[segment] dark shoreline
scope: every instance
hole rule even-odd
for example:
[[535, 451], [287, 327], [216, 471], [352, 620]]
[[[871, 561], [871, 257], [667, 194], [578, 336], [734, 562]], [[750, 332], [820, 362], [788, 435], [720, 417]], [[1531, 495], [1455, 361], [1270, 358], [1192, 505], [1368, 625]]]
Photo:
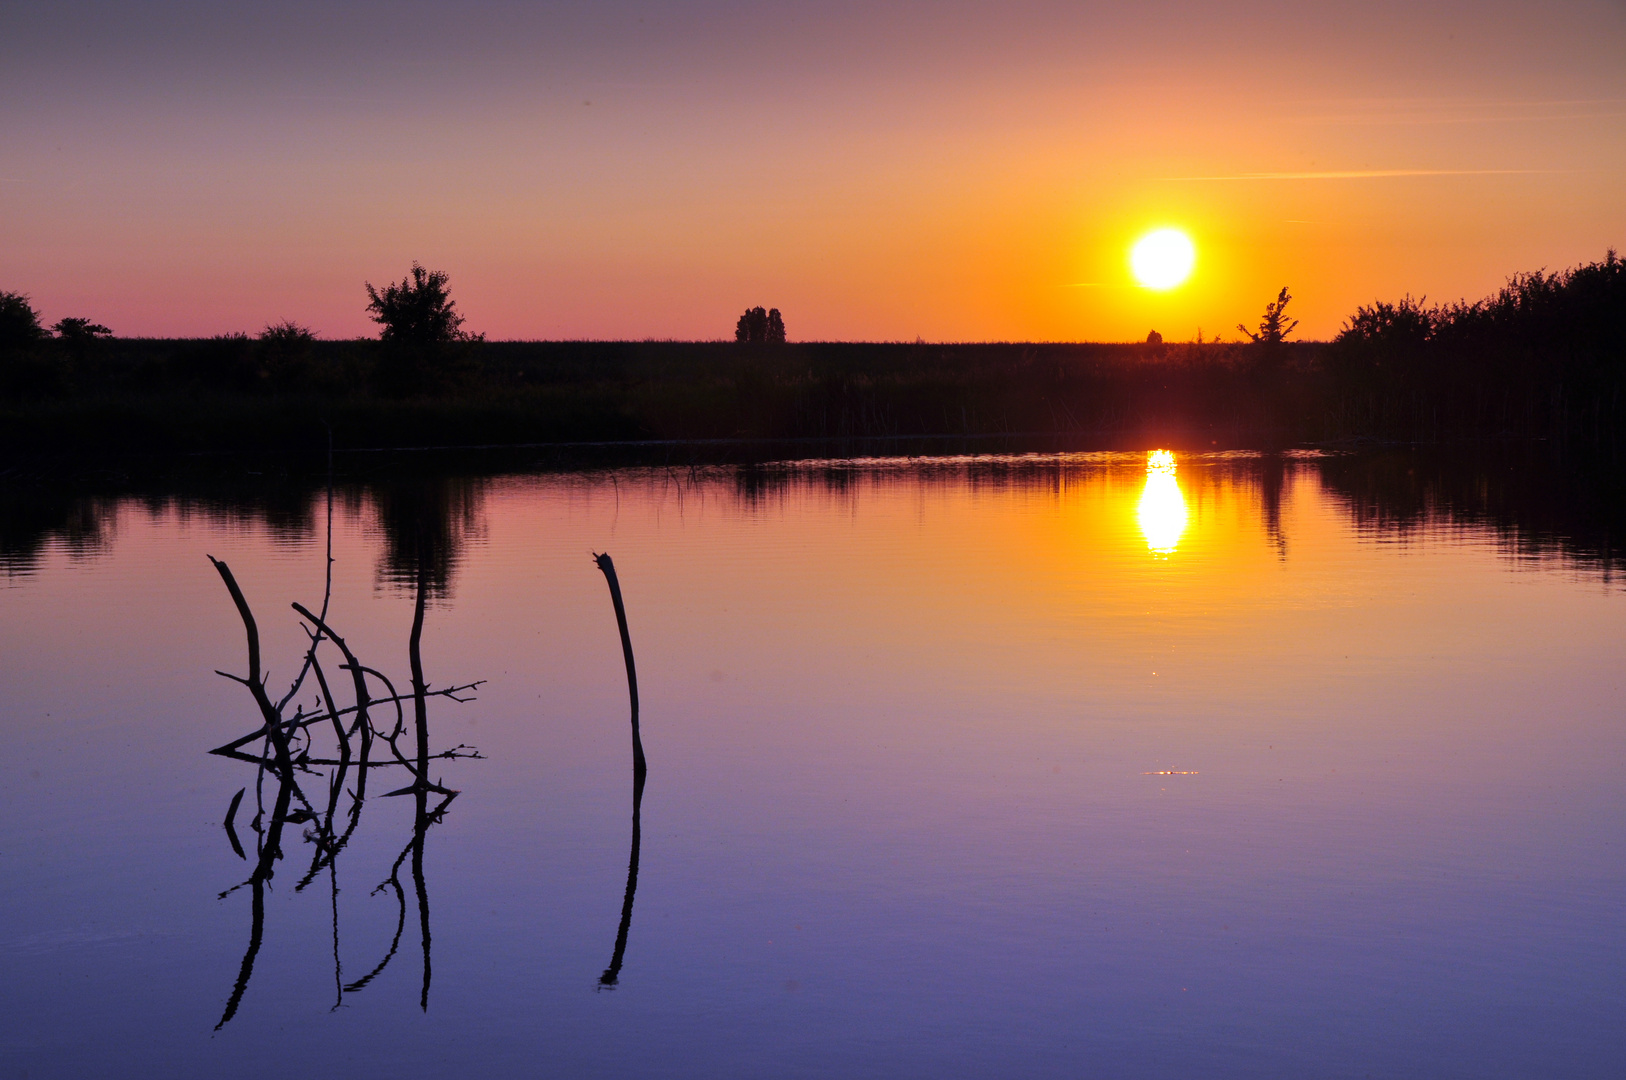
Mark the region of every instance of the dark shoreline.
[[1249, 342], [1167, 344], [1154, 334], [1143, 344], [586, 341], [492, 342], [446, 333], [408, 339], [321, 341], [293, 326], [209, 339], [113, 339], [99, 326], [46, 335], [24, 299], [8, 293], [22, 329], [0, 343], [0, 465], [23, 458], [79, 457], [102, 461], [146, 453], [234, 452], [283, 454], [424, 447], [688, 447], [859, 440], [924, 441], [1030, 439], [1051, 445], [1265, 449], [1366, 440], [1391, 443], [1540, 438], [1613, 457], [1626, 429], [1626, 263], [1611, 249], [1603, 260], [1561, 272], [1518, 274], [1493, 297], [1430, 307], [1410, 298], [1358, 307], [1332, 342], [1288, 342], [1278, 306], [1290, 299], [1285, 289]]
[[462, 343], [411, 353], [370, 341], [305, 343], [294, 356], [245, 338], [212, 341], [108, 340], [37, 352], [14, 373], [12, 392], [0, 398], [0, 454], [7, 456], [106, 456], [214, 451], [293, 453], [328, 444], [344, 450], [438, 447], [806, 442], [821, 440], [943, 440], [1021, 437], [1130, 445], [1153, 441], [1193, 447], [1285, 444], [1325, 433], [1300, 417], [1319, 345], [1286, 345], [1266, 357], [1235, 346], [821, 344], [743, 347], [732, 343]]

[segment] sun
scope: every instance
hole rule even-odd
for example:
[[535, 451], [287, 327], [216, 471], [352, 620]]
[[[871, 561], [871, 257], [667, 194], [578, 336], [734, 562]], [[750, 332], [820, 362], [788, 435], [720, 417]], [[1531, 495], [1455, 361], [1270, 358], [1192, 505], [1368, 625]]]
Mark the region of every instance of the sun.
[[1194, 244], [1185, 233], [1175, 228], [1162, 228], [1149, 233], [1136, 242], [1130, 253], [1130, 264], [1136, 280], [1144, 287], [1156, 290], [1171, 289], [1183, 283], [1190, 275], [1194, 267], [1196, 255]]

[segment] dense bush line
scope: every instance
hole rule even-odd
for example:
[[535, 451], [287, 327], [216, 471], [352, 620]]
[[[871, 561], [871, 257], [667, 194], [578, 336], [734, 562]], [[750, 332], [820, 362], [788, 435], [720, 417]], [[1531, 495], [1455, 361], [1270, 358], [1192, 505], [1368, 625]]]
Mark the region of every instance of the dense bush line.
[[1479, 301], [1429, 306], [1409, 297], [1359, 308], [1319, 362], [1335, 409], [1335, 428], [1420, 437], [1502, 433], [1559, 437], [1613, 443], [1622, 423], [1621, 385], [1626, 381], [1626, 264], [1612, 249], [1603, 260], [1559, 273], [1536, 272], [1516, 276], [1495, 295]]

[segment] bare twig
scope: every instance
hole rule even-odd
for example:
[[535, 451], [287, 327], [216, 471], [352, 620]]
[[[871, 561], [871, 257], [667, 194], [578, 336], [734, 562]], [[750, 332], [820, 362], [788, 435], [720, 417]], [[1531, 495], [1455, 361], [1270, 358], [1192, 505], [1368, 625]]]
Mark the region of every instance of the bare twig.
[[629, 691], [635, 783], [640, 783], [646, 771], [646, 762], [641, 740], [639, 718], [639, 703], [634, 655], [630, 638], [622, 595], [613, 561], [609, 553], [593, 555], [597, 566], [604, 573], [610, 592], [622, 644]]

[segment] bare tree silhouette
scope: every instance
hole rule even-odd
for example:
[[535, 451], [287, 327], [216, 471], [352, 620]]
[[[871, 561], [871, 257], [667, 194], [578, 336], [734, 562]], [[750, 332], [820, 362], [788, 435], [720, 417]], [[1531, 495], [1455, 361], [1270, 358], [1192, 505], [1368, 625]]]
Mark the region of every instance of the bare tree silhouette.
[[1283, 286], [1276, 300], [1267, 304], [1257, 332], [1248, 330], [1246, 326], [1238, 323], [1238, 330], [1249, 337], [1255, 344], [1272, 345], [1281, 344], [1285, 339], [1298, 325], [1298, 320], [1287, 321], [1284, 314], [1286, 306], [1292, 299], [1287, 286]]

